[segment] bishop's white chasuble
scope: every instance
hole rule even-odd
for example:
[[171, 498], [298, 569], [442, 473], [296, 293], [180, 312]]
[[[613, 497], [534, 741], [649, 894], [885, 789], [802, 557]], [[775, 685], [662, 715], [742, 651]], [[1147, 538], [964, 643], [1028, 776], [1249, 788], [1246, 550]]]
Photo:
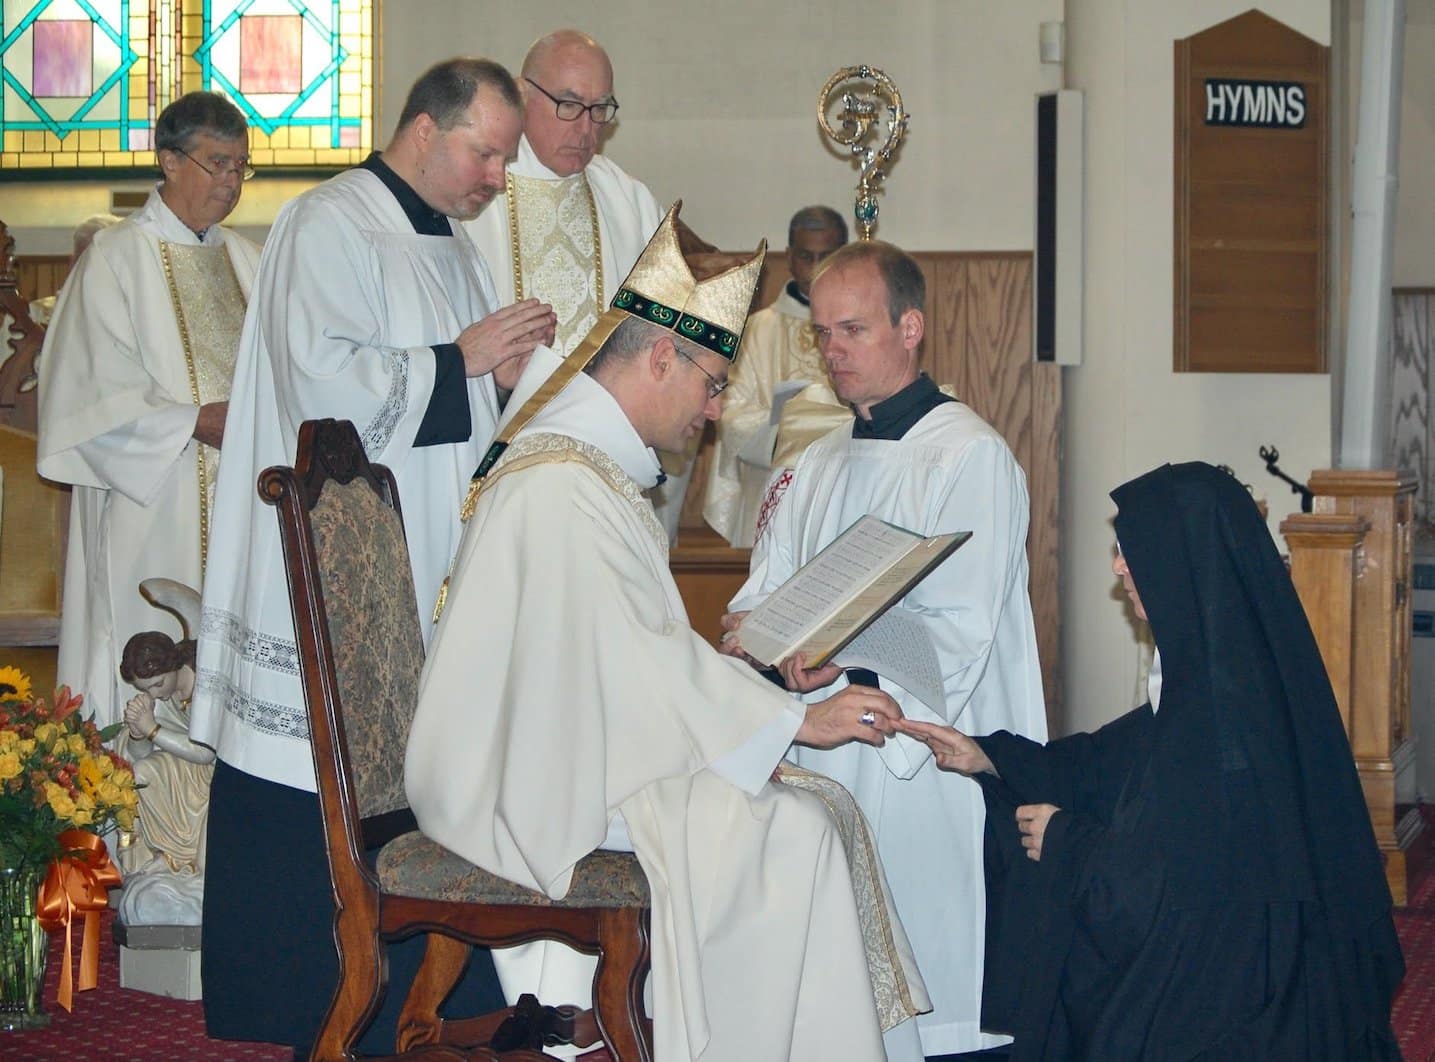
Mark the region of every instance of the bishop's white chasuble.
[[[666, 539], [642, 490], [657, 478], [658, 464], [601, 384], [581, 374], [517, 436], [485, 482], [459, 552], [445, 607], [426, 666], [406, 764], [407, 795], [424, 832], [483, 868], [557, 898], [566, 893], [574, 863], [625, 832], [652, 885], [653, 1007], [657, 1059], [750, 1062], [885, 1058], [866, 949], [841, 835], [820, 798], [768, 780], [800, 723], [794, 699], [704, 643], [690, 627], [667, 565]], [[897, 959], [884, 983], [904, 1015], [927, 1005], [920, 976]], [[509, 404], [512, 411], [552, 369], [533, 365]], [[592, 963], [565, 982], [585, 993]], [[885, 922], [902, 941], [900, 923]]]

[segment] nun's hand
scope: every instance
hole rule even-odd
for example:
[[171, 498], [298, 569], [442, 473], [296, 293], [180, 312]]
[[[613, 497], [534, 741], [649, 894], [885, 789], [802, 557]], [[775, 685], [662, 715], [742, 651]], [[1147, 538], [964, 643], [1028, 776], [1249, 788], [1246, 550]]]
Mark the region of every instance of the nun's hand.
[[1052, 804], [1022, 805], [1016, 809], [1016, 817], [1019, 830], [1022, 835], [1022, 843], [1028, 858], [1038, 862], [1041, 858], [1045, 830], [1052, 816], [1061, 810]]
[[898, 730], [928, 745], [939, 767], [943, 769], [956, 771], [969, 776], [984, 773], [996, 776], [998, 772], [987, 755], [974, 740], [951, 727], [907, 719], [903, 719], [897, 725]]

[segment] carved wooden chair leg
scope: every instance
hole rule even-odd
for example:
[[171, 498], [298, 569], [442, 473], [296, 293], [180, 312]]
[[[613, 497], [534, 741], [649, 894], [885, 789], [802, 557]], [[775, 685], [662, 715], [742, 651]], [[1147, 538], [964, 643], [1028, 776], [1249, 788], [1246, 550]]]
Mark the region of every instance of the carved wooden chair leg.
[[600, 953], [595, 981], [594, 1008], [603, 1037], [616, 1062], [652, 1062], [651, 1037], [643, 1011], [643, 991], [649, 956], [649, 925], [647, 912], [629, 908], [600, 912]]
[[443, 1038], [444, 1024], [437, 1010], [463, 974], [471, 950], [470, 946], [462, 941], [436, 933], [429, 933], [423, 961], [399, 1016], [396, 1034], [396, 1051], [401, 1053], [423, 1044], [439, 1043]]
[[[336, 924], [336, 937], [340, 939], [340, 970], [334, 998], [317, 1035], [311, 1056], [312, 1062], [346, 1062], [353, 1057], [353, 1050], [363, 1031], [378, 1009], [387, 981], [387, 963], [384, 949], [377, 932], [377, 916], [371, 906], [369, 910], [340, 910]], [[362, 961], [351, 961], [362, 956]]]

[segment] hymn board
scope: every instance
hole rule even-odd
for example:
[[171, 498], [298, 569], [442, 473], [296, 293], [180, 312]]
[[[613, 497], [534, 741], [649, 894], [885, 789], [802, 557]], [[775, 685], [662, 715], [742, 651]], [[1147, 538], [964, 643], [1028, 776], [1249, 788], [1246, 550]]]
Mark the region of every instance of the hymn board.
[[1326, 372], [1328, 275], [1328, 49], [1260, 12], [1251, 11], [1175, 43], [1175, 170], [1174, 367], [1177, 372]]

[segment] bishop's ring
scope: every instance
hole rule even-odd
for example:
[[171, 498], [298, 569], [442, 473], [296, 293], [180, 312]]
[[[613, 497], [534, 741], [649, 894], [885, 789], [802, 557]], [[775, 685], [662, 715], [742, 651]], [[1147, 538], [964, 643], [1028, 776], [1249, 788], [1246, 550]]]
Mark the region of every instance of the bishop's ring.
[[875, 712], [870, 710], [862, 713], [859, 717], [859, 722], [864, 725], [871, 726], [875, 726], [876, 718]]

